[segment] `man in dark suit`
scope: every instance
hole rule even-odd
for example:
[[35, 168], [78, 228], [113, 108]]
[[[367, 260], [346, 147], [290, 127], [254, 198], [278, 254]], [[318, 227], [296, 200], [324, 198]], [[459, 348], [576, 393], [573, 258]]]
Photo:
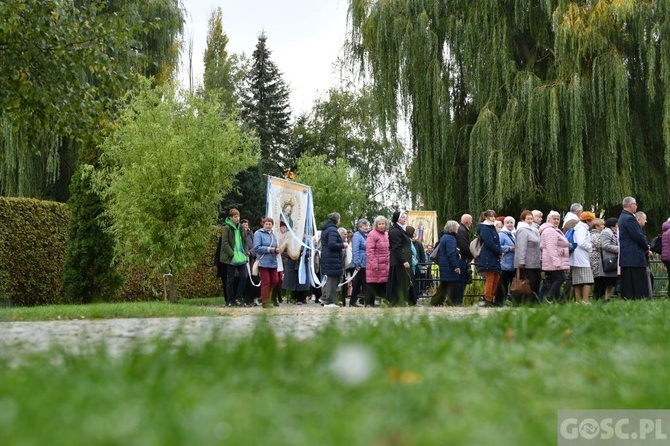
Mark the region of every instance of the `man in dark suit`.
[[621, 270], [620, 281], [621, 296], [627, 299], [636, 299], [650, 297], [651, 293], [647, 273], [647, 259], [649, 251], [649, 245], [642, 229], [635, 216], [637, 205], [635, 198], [626, 196], [623, 201], [623, 210], [618, 220], [619, 256], [619, 265]]

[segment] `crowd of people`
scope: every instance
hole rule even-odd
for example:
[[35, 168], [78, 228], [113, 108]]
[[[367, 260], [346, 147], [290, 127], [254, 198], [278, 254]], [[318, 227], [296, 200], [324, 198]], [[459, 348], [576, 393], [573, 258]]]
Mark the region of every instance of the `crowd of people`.
[[[322, 225], [315, 256], [310, 248], [296, 260], [287, 255], [273, 231], [274, 219], [263, 217], [261, 228], [254, 233], [235, 208], [229, 211], [215, 257], [215, 269], [220, 277], [227, 305], [253, 305], [257, 303], [268, 308], [283, 302], [282, 289], [293, 303], [302, 305], [311, 298], [328, 308], [350, 305], [375, 307], [381, 301], [390, 306], [416, 305], [431, 281], [439, 283], [429, 300], [432, 306], [462, 306], [466, 284], [471, 283], [474, 271], [484, 279], [482, 306], [501, 306], [509, 299], [515, 303], [558, 303], [570, 301], [588, 306], [592, 297], [609, 301], [618, 288], [621, 298], [638, 299], [652, 297], [652, 282], [649, 271], [650, 246], [642, 229], [646, 223], [646, 215], [638, 210], [634, 197], [625, 197], [621, 216], [603, 219], [584, 209], [580, 203], [574, 203], [562, 219], [558, 211], [549, 211], [545, 223], [540, 210], [522, 211], [518, 222], [511, 216], [498, 217], [494, 210], [482, 211], [472, 237], [473, 216], [469, 214], [462, 215], [460, 221], [447, 220], [435, 246], [417, 241], [417, 230], [407, 224], [407, 213], [395, 211], [390, 221], [380, 215], [372, 221], [359, 219], [353, 234], [340, 226], [340, 214], [333, 212]], [[663, 224], [662, 261], [670, 269], [670, 219]], [[297, 277], [300, 268], [308, 269], [310, 259], [316, 268], [321, 285], [317, 286]]]

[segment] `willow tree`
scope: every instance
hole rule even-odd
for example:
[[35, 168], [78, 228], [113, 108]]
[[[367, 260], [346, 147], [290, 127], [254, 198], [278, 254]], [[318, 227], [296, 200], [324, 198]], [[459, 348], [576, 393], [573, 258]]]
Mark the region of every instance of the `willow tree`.
[[474, 212], [489, 207], [502, 209], [543, 204], [564, 208], [574, 201], [613, 207], [626, 195], [635, 195], [647, 209], [668, 208], [668, 172], [670, 165], [670, 1], [599, 0], [583, 1], [553, 0], [395, 0], [389, 1], [349, 0], [350, 57], [370, 75], [383, 122], [393, 129], [400, 118], [406, 119], [411, 129], [414, 155], [411, 180], [413, 193], [443, 218], [471, 208]]

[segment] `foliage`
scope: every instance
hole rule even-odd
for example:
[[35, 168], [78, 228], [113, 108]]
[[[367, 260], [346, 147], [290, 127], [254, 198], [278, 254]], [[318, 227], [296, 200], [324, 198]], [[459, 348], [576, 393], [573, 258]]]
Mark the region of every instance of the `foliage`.
[[302, 154], [314, 155], [326, 155], [328, 159], [340, 158], [345, 159], [362, 180], [358, 185], [366, 191], [368, 203], [363, 214], [372, 215], [382, 213], [382, 203], [391, 204], [405, 196], [408, 179], [405, 169], [404, 149], [397, 137], [381, 132], [374, 110], [374, 99], [368, 88], [355, 89], [342, 87], [330, 89], [324, 98], [316, 100], [309, 114], [301, 116], [296, 122], [292, 131], [291, 159], [297, 160]]
[[207, 45], [204, 54], [204, 67], [203, 80], [205, 92], [214, 96], [223, 107], [224, 110], [231, 110], [237, 106], [238, 99], [236, 95], [234, 80], [234, 61], [229, 54], [226, 48], [229, 40], [223, 29], [222, 9], [218, 7], [212, 13], [208, 23]]
[[117, 272], [113, 259], [115, 241], [113, 235], [105, 231], [110, 222], [103, 215], [104, 207], [99, 195], [93, 188], [91, 177], [84, 165], [80, 165], [71, 180], [71, 198], [68, 205], [72, 215], [68, 224], [68, 245], [63, 272], [63, 291], [68, 302], [79, 303], [87, 303], [113, 300], [123, 282], [122, 276]]
[[328, 215], [333, 212], [339, 212], [341, 216], [341, 225], [347, 227], [353, 227], [357, 218], [361, 216], [367, 202], [367, 193], [363, 188], [357, 187], [361, 181], [360, 177], [344, 159], [329, 160], [325, 155], [312, 156], [304, 155], [299, 160], [295, 181], [312, 187], [314, 202], [314, 213], [318, 227], [321, 222], [326, 220]]
[[267, 175], [283, 177], [287, 169], [290, 119], [291, 111], [289, 105], [289, 91], [280, 71], [271, 59], [271, 52], [268, 47], [266, 34], [261, 33], [249, 64], [243, 56], [236, 60], [239, 73], [247, 72], [240, 93], [242, 109], [242, 117], [246, 126], [255, 133], [257, 140], [254, 150], [260, 160], [258, 164], [240, 173], [236, 178], [232, 192], [223, 198], [222, 203], [223, 208], [238, 208], [244, 218], [248, 218], [253, 225], [265, 215]]
[[[3, 444], [47, 443], [55, 446], [88, 443], [161, 445], [181, 443], [204, 444], [355, 445], [443, 445], [446, 439], [457, 445], [531, 445], [556, 443], [556, 410], [570, 408], [644, 409], [666, 407], [669, 396], [670, 361], [668, 357], [668, 302], [624, 302], [588, 307], [565, 306], [527, 310], [487, 311], [485, 316], [448, 317], [449, 312], [433, 311], [430, 316], [417, 314], [417, 309], [407, 309], [404, 318], [394, 311], [377, 318], [334, 317], [331, 323], [316, 326], [308, 339], [298, 339], [298, 332], [286, 329], [280, 337], [271, 328], [288, 317], [252, 318], [246, 330], [225, 320], [211, 322], [222, 330], [190, 342], [182, 335], [154, 341], [137, 340], [125, 350], [106, 353], [103, 346], [89, 353], [78, 344], [31, 355], [27, 345], [0, 349], [3, 378], [0, 382], [1, 395], [0, 440]], [[344, 428], [341, 417], [313, 417], [313, 412], [324, 405], [355, 420]], [[68, 410], [59, 410], [67, 400]]]
[[131, 96], [117, 128], [105, 141], [102, 159], [104, 167], [94, 178], [101, 190], [107, 205], [107, 215], [112, 219], [111, 230], [117, 238], [117, 252], [122, 259], [136, 266], [145, 265], [155, 274], [176, 273], [196, 263], [204, 254], [210, 236], [209, 227], [216, 217], [216, 206], [221, 195], [230, 189], [234, 175], [254, 162], [251, 152], [251, 138], [241, 130], [234, 118], [221, 119], [217, 105], [195, 97], [179, 98], [172, 85], [154, 89], [143, 88]]
[[242, 117], [257, 134], [259, 142], [260, 159], [271, 160], [264, 173], [271, 175], [280, 176], [285, 170], [284, 160], [286, 159], [291, 112], [289, 104], [289, 90], [277, 66], [271, 59], [271, 52], [267, 45], [267, 37], [265, 33], [261, 33], [252, 56], [252, 62], [250, 70], [247, 74], [247, 85], [242, 100], [243, 110]]
[[69, 216], [67, 208], [64, 204], [30, 199], [10, 198], [0, 197], [0, 297], [11, 299], [11, 304], [19, 306], [61, 302], [61, 273], [66, 244], [66, 227]]
[[477, 2], [449, 0], [375, 2], [368, 0], [350, 0], [351, 56], [373, 80], [373, 93], [383, 123], [394, 129], [401, 109], [409, 121], [415, 154], [412, 170], [412, 187], [428, 208], [437, 209], [442, 219], [470, 209], [503, 208], [516, 203], [531, 209], [535, 203], [551, 203], [551, 207], [567, 208], [571, 202], [598, 203], [606, 207], [619, 204], [625, 195], [635, 195], [648, 210], [667, 208], [668, 179], [670, 164], [670, 85], [667, 74], [670, 67], [670, 52], [666, 51], [666, 38], [670, 33], [670, 3], [663, 1], [576, 1], [492, 0]]

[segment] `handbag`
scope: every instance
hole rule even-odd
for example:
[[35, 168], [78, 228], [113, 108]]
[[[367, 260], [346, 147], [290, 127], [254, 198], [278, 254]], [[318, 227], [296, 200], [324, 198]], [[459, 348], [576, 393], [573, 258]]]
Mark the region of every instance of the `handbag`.
[[433, 250], [429, 256], [430, 261], [434, 262], [432, 263], [437, 263], [439, 258], [439, 247], [440, 247], [439, 243], [437, 244], [436, 244]]
[[264, 253], [261, 257], [256, 259], [253, 264], [251, 274], [254, 276], [258, 276], [259, 274], [259, 265], [260, 261], [265, 255]]
[[617, 269], [617, 257], [612, 257], [608, 258], [603, 258], [602, 261], [602, 266], [603, 272], [609, 273], [610, 272], [615, 272]]
[[514, 294], [521, 295], [528, 295], [532, 294], [532, 291], [529, 279], [525, 278], [521, 280], [520, 273], [520, 268], [516, 268], [516, 276], [512, 280], [510, 287], [510, 292]]

